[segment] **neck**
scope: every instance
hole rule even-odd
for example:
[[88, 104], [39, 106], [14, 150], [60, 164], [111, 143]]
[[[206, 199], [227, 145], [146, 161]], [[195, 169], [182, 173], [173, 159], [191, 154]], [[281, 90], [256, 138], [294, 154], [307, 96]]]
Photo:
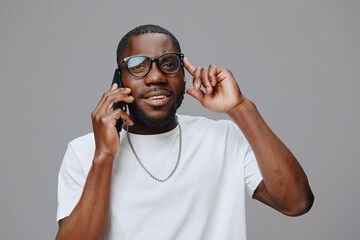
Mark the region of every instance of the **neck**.
[[130, 126], [128, 126], [128, 131], [131, 133], [145, 135], [157, 134], [164, 133], [170, 131], [175, 128], [178, 124], [176, 117], [174, 116], [171, 121], [167, 124], [163, 126], [159, 127], [151, 127], [147, 125], [140, 120], [133, 116], [131, 116], [132, 119], [134, 123], [134, 125]]

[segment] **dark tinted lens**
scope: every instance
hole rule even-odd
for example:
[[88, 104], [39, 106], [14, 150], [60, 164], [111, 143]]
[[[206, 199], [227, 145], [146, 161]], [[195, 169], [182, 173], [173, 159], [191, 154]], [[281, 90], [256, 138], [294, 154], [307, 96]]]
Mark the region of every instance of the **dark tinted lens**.
[[131, 57], [127, 62], [127, 67], [130, 73], [136, 76], [141, 76], [145, 75], [148, 71], [150, 66], [150, 62], [149, 58], [142, 56]]
[[162, 56], [161, 56], [158, 61], [159, 61], [159, 65], [162, 71], [165, 73], [171, 74], [176, 72], [179, 70], [180, 66], [180, 59], [178, 55], [174, 54], [166, 54]]

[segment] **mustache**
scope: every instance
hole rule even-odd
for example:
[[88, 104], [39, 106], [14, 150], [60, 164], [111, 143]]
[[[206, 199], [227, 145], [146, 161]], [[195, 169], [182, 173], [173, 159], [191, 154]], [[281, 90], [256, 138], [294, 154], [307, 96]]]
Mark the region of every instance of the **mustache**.
[[166, 88], [162, 87], [155, 87], [147, 91], [142, 94], [141, 95], [140, 97], [142, 98], [148, 94], [152, 92], [161, 91], [166, 91], [170, 94], [168, 95], [172, 95], [173, 93], [174, 92]]

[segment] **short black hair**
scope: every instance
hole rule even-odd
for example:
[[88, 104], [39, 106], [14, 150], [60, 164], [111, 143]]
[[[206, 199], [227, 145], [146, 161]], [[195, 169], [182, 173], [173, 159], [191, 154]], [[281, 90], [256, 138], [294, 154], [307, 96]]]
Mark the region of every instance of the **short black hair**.
[[119, 64], [122, 59], [122, 55], [126, 48], [129, 40], [132, 37], [148, 33], [158, 33], [167, 35], [171, 37], [174, 46], [176, 50], [180, 53], [181, 51], [180, 45], [178, 41], [174, 35], [170, 32], [164, 28], [157, 25], [152, 24], [148, 24], [146, 25], [142, 25], [135, 28], [130, 31], [125, 35], [123, 37], [120, 41], [118, 45], [117, 52], [117, 64]]

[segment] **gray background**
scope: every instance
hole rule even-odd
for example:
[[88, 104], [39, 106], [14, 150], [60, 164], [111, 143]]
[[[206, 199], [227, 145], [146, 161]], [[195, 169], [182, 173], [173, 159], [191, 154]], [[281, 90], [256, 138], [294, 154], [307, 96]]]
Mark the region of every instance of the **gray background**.
[[[57, 175], [67, 144], [71, 140], [92, 130], [90, 115], [103, 93], [109, 88], [115, 66], [115, 52], [119, 39], [130, 29], [143, 23], [155, 23], [166, 27], [178, 37], [184, 53], [195, 65], [206, 66], [212, 63], [231, 69], [245, 95], [256, 103], [265, 120], [297, 157], [307, 174], [316, 198], [312, 210], [306, 215], [295, 218], [286, 217], [255, 201], [247, 199], [248, 239], [356, 239], [360, 236], [359, 189], [356, 185], [359, 181], [359, 132], [360, 22], [360, 2], [347, 0], [337, 1], [279, 1], [127, 1], [20, 1], [0, 0], [0, 74], [1, 134], [0, 191], [1, 195], [0, 216], [0, 239], [53, 239], [56, 233]], [[183, 114], [202, 115], [215, 119], [226, 118], [228, 116], [211, 113], [187, 95], [179, 112]], [[188, 76], [188, 87], [191, 80]]]

